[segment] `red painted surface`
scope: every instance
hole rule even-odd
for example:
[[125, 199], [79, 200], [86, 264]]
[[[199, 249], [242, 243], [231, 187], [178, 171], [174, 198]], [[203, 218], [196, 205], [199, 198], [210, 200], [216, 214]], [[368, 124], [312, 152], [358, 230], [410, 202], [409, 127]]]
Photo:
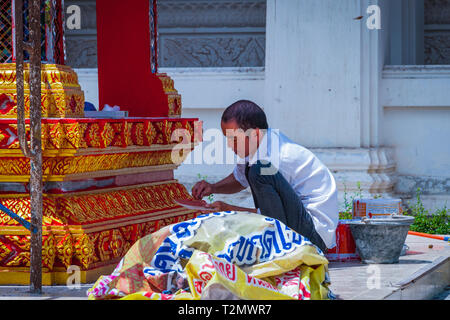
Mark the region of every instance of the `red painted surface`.
[[359, 256], [356, 251], [356, 247], [355, 242], [350, 229], [349, 225], [342, 222], [339, 222], [338, 226], [336, 230], [336, 247], [331, 249], [327, 252], [326, 256], [329, 261], [338, 261], [359, 260]]
[[174, 179], [174, 175], [172, 170], [165, 170], [163, 171], [147, 172], [135, 174], [119, 175], [115, 177], [115, 182], [117, 186], [126, 186], [131, 185], [148, 183], [160, 181], [165, 181]]
[[99, 97], [100, 111], [106, 103], [111, 106], [118, 105], [122, 110], [129, 111], [129, 117], [156, 117], [168, 115], [168, 102], [161, 83], [155, 74], [151, 73], [149, 10], [149, 0], [133, 0], [132, 3], [121, 0], [96, 0], [97, 22], [97, 33]]

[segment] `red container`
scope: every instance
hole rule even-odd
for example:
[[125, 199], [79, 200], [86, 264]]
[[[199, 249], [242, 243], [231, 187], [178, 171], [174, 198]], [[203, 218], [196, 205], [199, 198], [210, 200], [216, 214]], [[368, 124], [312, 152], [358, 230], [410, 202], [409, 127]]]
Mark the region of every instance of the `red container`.
[[325, 256], [330, 261], [340, 261], [340, 262], [361, 260], [356, 251], [356, 245], [349, 226], [346, 222], [352, 220], [340, 220], [336, 229], [336, 246], [333, 248], [328, 250]]

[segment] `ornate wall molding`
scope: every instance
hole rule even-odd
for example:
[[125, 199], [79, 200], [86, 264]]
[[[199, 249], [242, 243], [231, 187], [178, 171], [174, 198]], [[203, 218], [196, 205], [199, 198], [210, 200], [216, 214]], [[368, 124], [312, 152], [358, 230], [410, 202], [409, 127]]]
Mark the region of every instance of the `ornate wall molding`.
[[450, 79], [450, 66], [446, 65], [391, 65], [389, 66], [385, 66], [383, 70], [382, 77], [384, 79], [442, 79]]
[[331, 171], [336, 179], [339, 191], [339, 198], [343, 197], [344, 191], [351, 194], [359, 190], [357, 186], [359, 184], [364, 196], [372, 196], [376, 194], [380, 194], [384, 196], [391, 196], [394, 189], [395, 181], [395, 172], [396, 166], [394, 153], [394, 149], [385, 147], [378, 148], [312, 148], [310, 149]]
[[265, 27], [265, 20], [266, 4], [265, 0], [176, 0], [161, 0], [158, 2], [159, 14], [159, 28], [171, 28], [176, 27], [180, 28], [203, 27]]

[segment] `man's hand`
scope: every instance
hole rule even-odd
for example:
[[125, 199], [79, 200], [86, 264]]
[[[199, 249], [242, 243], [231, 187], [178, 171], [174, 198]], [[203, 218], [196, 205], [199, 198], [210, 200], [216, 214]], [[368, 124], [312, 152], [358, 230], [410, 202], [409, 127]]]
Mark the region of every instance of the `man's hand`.
[[207, 204], [206, 207], [211, 208], [211, 212], [231, 211], [235, 210], [236, 207], [234, 206], [221, 201], [215, 201], [215, 202]]
[[193, 186], [192, 191], [192, 195], [195, 199], [199, 200], [206, 196], [207, 196], [211, 195], [214, 191], [212, 190], [214, 189], [212, 184], [209, 183], [204, 180], [198, 182]]

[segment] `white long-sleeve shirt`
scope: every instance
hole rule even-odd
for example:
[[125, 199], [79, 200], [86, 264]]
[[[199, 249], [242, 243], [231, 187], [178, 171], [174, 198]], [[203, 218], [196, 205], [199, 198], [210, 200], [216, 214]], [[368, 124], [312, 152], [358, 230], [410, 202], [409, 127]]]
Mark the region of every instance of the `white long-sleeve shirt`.
[[336, 183], [334, 177], [329, 170], [312, 152], [298, 144], [295, 143], [278, 130], [274, 129], [268, 129], [261, 142], [256, 153], [251, 158], [247, 157], [244, 159], [238, 158], [238, 162], [233, 172], [234, 177], [242, 186], [246, 187], [250, 186], [245, 176], [245, 162], [248, 161], [250, 166], [259, 160], [271, 161], [273, 170], [278, 170], [293, 188], [299, 197], [307, 211], [312, 217], [316, 230], [322, 238], [327, 247], [331, 248], [335, 246], [335, 232], [338, 222], [339, 216]]

